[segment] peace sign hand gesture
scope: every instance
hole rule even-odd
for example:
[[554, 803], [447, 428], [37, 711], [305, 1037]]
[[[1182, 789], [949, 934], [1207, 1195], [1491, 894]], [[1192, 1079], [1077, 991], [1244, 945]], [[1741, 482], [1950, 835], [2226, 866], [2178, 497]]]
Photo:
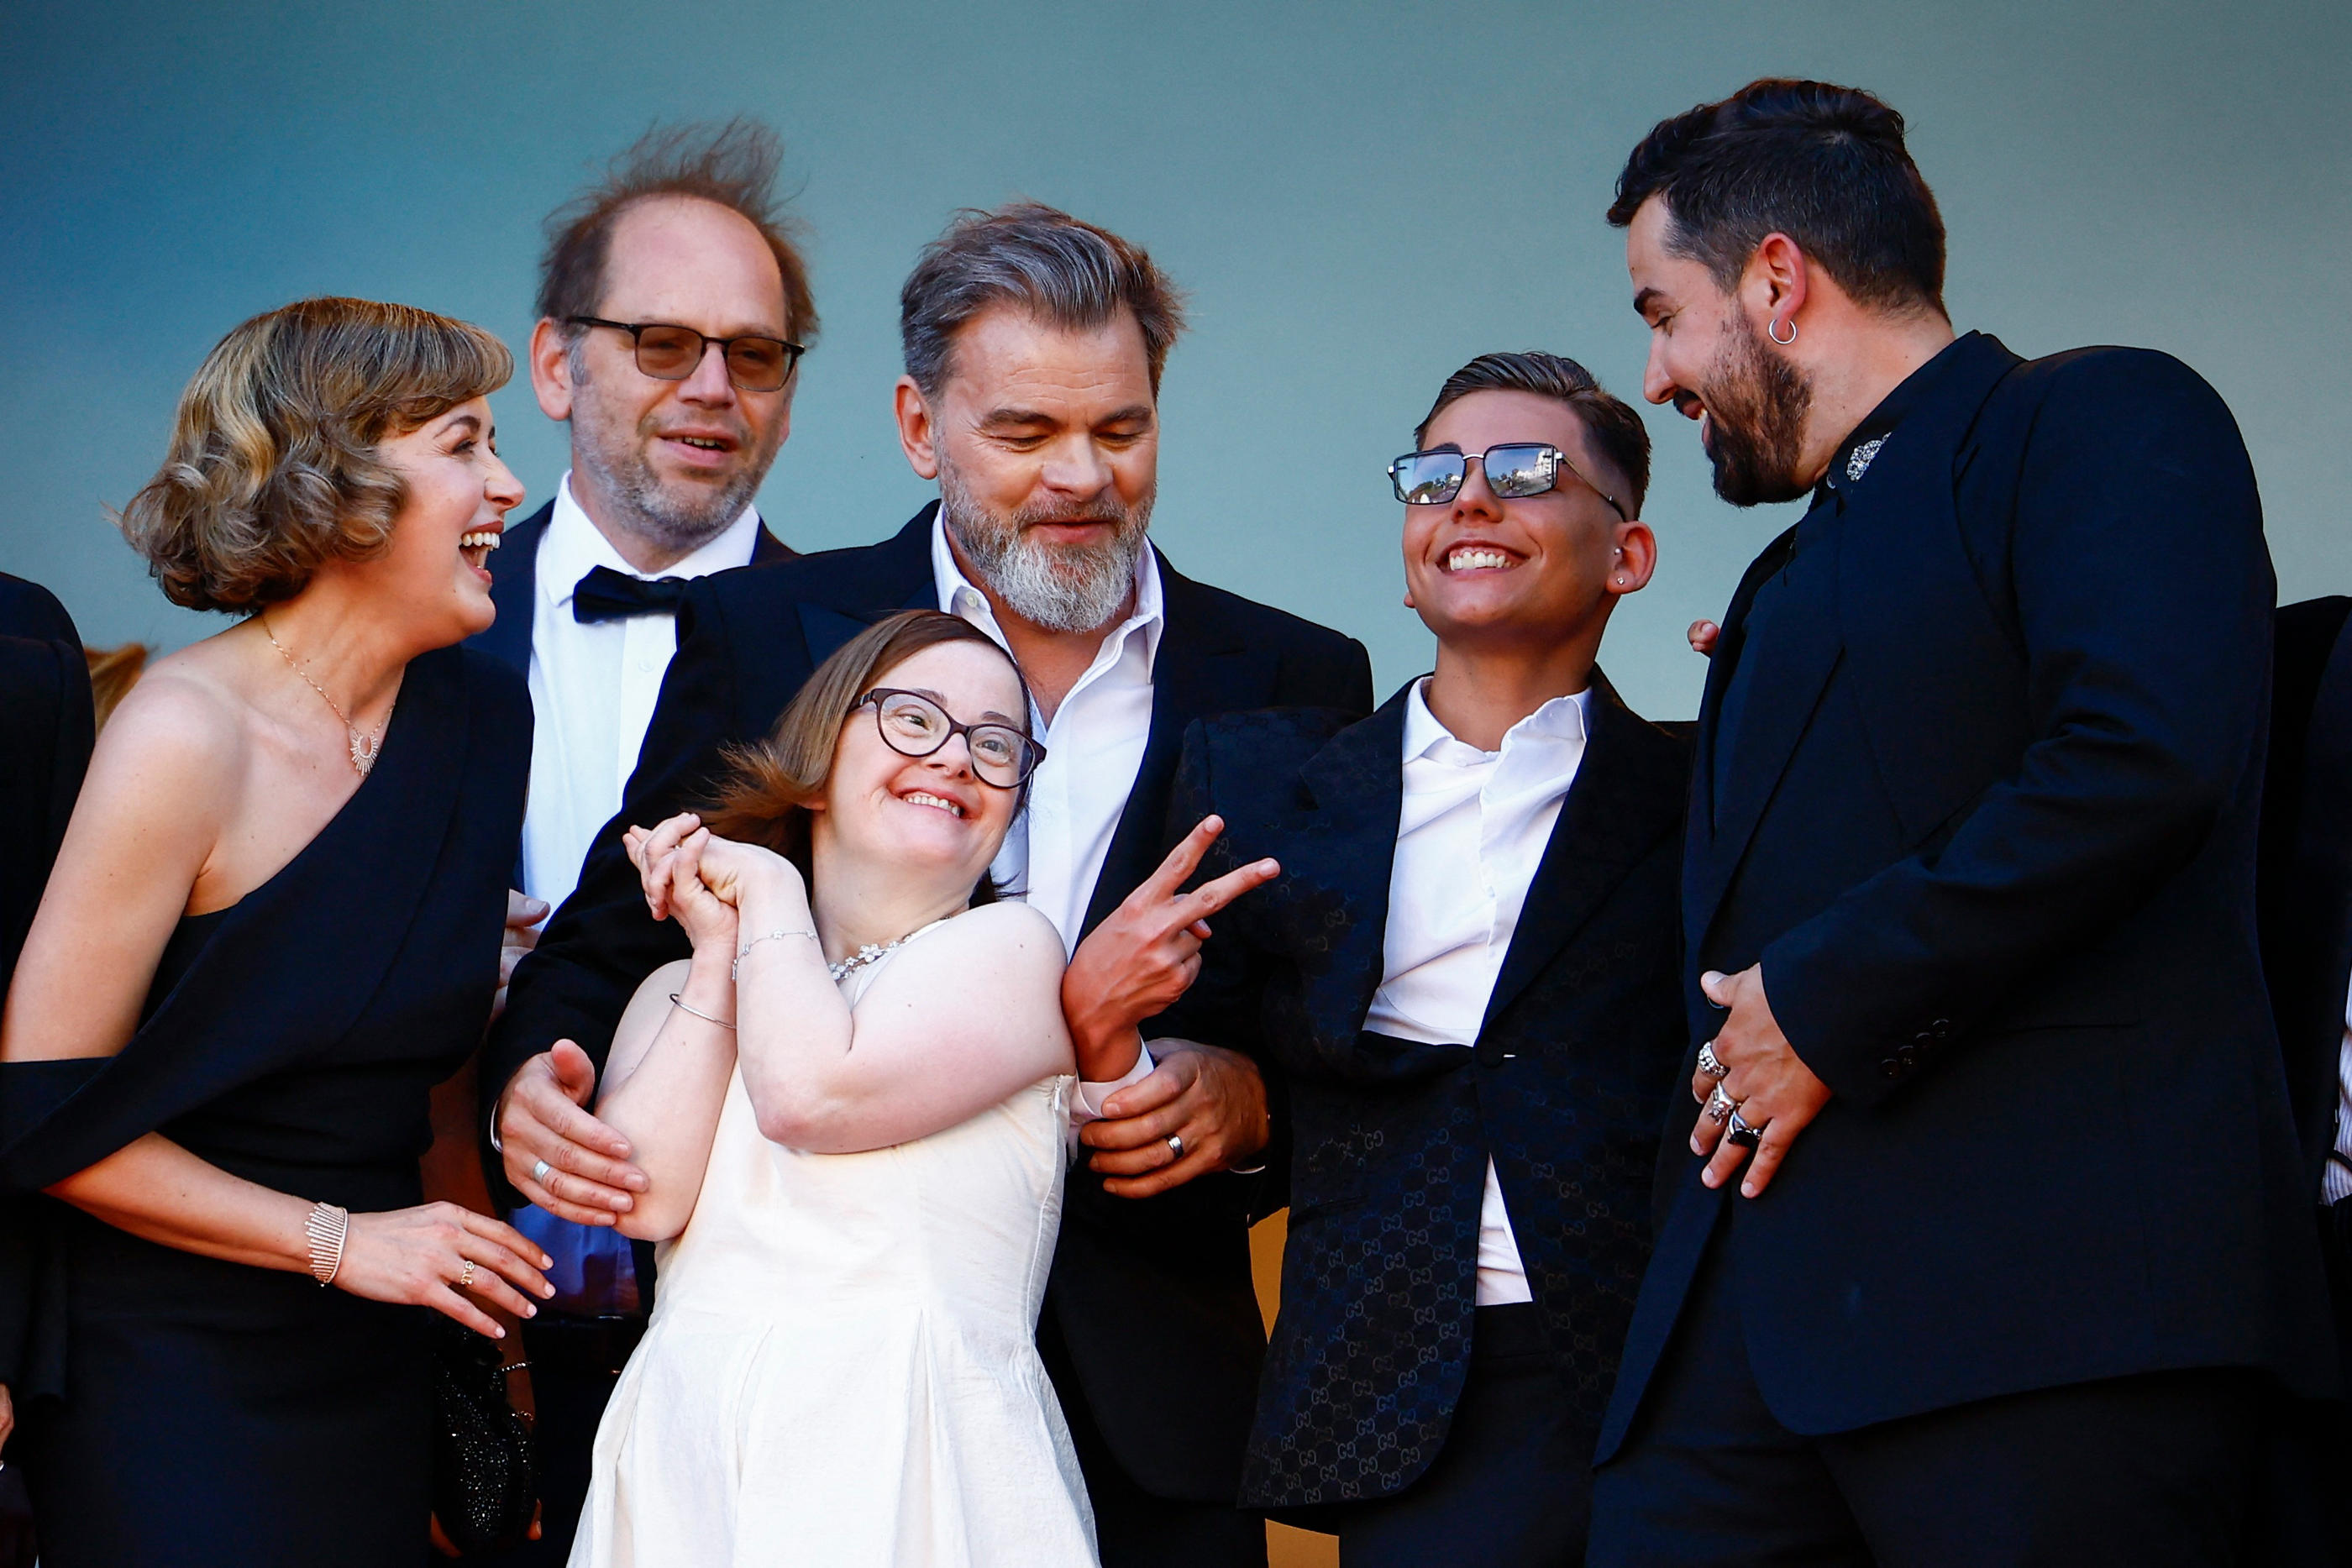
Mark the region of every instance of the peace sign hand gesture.
[[1062, 1000], [1082, 1076], [1101, 1082], [1119, 1074], [1096, 1071], [1094, 1064], [1123, 1059], [1140, 1022], [1164, 1010], [1187, 990], [1199, 972], [1201, 945], [1212, 935], [1206, 918], [1280, 873], [1276, 861], [1262, 859], [1218, 877], [1188, 893], [1179, 893], [1224, 825], [1219, 816], [1207, 816], [1172, 850], [1160, 868], [1080, 943], [1063, 977]]

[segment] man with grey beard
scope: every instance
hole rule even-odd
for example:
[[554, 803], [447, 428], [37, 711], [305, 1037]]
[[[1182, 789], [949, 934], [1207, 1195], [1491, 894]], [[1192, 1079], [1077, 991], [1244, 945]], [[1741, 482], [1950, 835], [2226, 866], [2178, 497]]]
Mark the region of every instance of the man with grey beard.
[[[485, 1056], [485, 1082], [503, 1086], [497, 1118], [506, 1175], [520, 1191], [570, 1218], [609, 1224], [646, 1185], [622, 1139], [583, 1110], [618, 1017], [643, 976], [685, 951], [676, 925], [653, 920], [620, 834], [708, 800], [722, 747], [763, 735], [815, 665], [874, 619], [908, 607], [945, 610], [980, 624], [1015, 657], [1034, 696], [1031, 727], [1048, 752], [993, 873], [1001, 886], [1045, 911], [1075, 952], [1063, 991], [1070, 1029], [1083, 1040], [1144, 1030], [1197, 971], [1203, 914], [1273, 874], [1256, 864], [1178, 898], [1214, 826], [1191, 832], [1163, 862], [1171, 783], [1186, 727], [1213, 714], [1280, 705], [1370, 711], [1370, 662], [1353, 640], [1181, 576], [1146, 538], [1155, 493], [1160, 373], [1181, 323], [1176, 290], [1138, 246], [1049, 207], [1023, 204], [960, 216], [923, 255], [901, 292], [905, 372], [894, 392], [903, 451], [941, 496], [886, 542], [722, 574], [690, 586], [678, 609], [679, 645], [623, 808], [591, 849], [579, 891], [517, 974], [510, 1002]], [[1234, 1507], [1265, 1341], [1250, 1281], [1246, 1226], [1282, 1196], [1258, 1178], [1279, 1125], [1257, 1063], [1237, 1052], [1155, 1039], [1131, 1082], [1082, 1088], [1106, 1113], [1083, 1131], [1089, 1156], [1073, 1172], [1038, 1334], [1085, 1470], [1107, 1565], [1263, 1563], [1261, 1522]]]
[[[772, 194], [782, 150], [764, 126], [742, 121], [653, 131], [614, 162], [608, 177], [551, 216], [528, 366], [542, 412], [570, 425], [572, 465], [549, 504], [505, 533], [490, 559], [497, 623], [470, 641], [527, 675], [536, 717], [530, 792], [514, 884], [510, 946], [529, 946], [530, 924], [571, 894], [590, 841], [618, 806], [677, 642], [672, 614], [687, 582], [706, 573], [792, 555], [765, 528], [751, 502], [788, 432], [796, 358], [818, 327], [804, 266]], [[542, 1538], [501, 1561], [562, 1563], [587, 1481], [590, 1448], [615, 1375], [643, 1327], [651, 1261], [609, 1228], [583, 1228], [527, 1203], [509, 1217], [557, 1260], [548, 1273], [559, 1293], [524, 1332], [538, 1417], [546, 1512]]]

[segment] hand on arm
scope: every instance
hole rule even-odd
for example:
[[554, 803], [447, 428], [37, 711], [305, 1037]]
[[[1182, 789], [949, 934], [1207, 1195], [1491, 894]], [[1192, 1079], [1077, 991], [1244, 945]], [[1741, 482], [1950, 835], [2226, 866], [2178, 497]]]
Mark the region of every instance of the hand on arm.
[[1104, 1105], [1104, 1117], [1082, 1127], [1079, 1139], [1094, 1150], [1089, 1167], [1106, 1176], [1105, 1191], [1122, 1197], [1150, 1197], [1209, 1173], [1244, 1164], [1265, 1148], [1272, 1136], [1266, 1090], [1257, 1065], [1244, 1054], [1204, 1043], [1169, 1039], [1151, 1042], [1159, 1064], [1149, 1077], [1114, 1094]]
[[[1724, 1094], [1738, 1106], [1740, 1120], [1759, 1134], [1742, 1187], [1742, 1196], [1753, 1199], [1766, 1189], [1790, 1145], [1831, 1099], [1831, 1092], [1795, 1052], [1773, 1016], [1759, 965], [1731, 976], [1709, 970], [1701, 979], [1707, 997], [1728, 1012], [1711, 1047], [1717, 1061], [1729, 1071], [1720, 1082]], [[1737, 1171], [1748, 1149], [1726, 1134], [1729, 1124], [1701, 1113], [1690, 1140], [1693, 1153], [1709, 1158], [1701, 1178], [1708, 1187], [1718, 1187]], [[1710, 1099], [1717, 1081], [1702, 1069], [1692, 1078], [1692, 1092], [1704, 1104]]]

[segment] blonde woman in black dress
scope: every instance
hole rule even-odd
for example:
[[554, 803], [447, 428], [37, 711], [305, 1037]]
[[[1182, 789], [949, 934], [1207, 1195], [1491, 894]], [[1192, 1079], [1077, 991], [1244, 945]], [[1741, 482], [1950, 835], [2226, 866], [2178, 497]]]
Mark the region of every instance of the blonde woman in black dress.
[[239, 624], [158, 663], [108, 724], [14, 978], [0, 1027], [0, 1185], [48, 1193], [44, 1292], [10, 1457], [27, 1460], [47, 1568], [172, 1564], [419, 1563], [426, 1548], [429, 1506], [428, 1308], [491, 1335], [546, 1291], [540, 1250], [500, 1222], [423, 1197], [418, 1159], [430, 1140], [428, 1092], [474, 1050], [489, 1010], [527, 771], [530, 709], [517, 676], [453, 645], [493, 619], [484, 561], [521, 489], [495, 454], [487, 397], [510, 372], [507, 350], [479, 329], [402, 306], [320, 298], [247, 321], [216, 347], [183, 399], [170, 459], [125, 514], [125, 530], [175, 603], [245, 614]]

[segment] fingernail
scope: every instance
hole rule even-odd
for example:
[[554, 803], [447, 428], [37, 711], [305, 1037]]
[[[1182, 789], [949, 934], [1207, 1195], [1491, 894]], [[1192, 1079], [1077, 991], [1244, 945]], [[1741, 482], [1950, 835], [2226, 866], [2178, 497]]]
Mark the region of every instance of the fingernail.
[[501, 1326], [494, 1324], [492, 1332], [494, 1337], [500, 1339], [506, 1338], [506, 1330]]
[[[544, 1270], [553, 1267], [551, 1257], [542, 1254], [540, 1267]], [[549, 1293], [552, 1293], [552, 1286], [548, 1286], [547, 1290]]]
[[1720, 1184], [1720, 1177], [1710, 1168], [1702, 1173], [1702, 1181], [1705, 1186], [1711, 1189], [1717, 1187]]
[[1741, 1196], [1751, 1198], [1756, 1196], [1756, 1189], [1752, 1184], [1743, 1184], [1741, 1190]]
[[1691, 1152], [1695, 1155], [1702, 1155], [1705, 1151], [1699, 1140], [1695, 1136], [1690, 1143]]
[[526, 1301], [523, 1308], [525, 1317], [535, 1317], [537, 1310], [535, 1305]]

